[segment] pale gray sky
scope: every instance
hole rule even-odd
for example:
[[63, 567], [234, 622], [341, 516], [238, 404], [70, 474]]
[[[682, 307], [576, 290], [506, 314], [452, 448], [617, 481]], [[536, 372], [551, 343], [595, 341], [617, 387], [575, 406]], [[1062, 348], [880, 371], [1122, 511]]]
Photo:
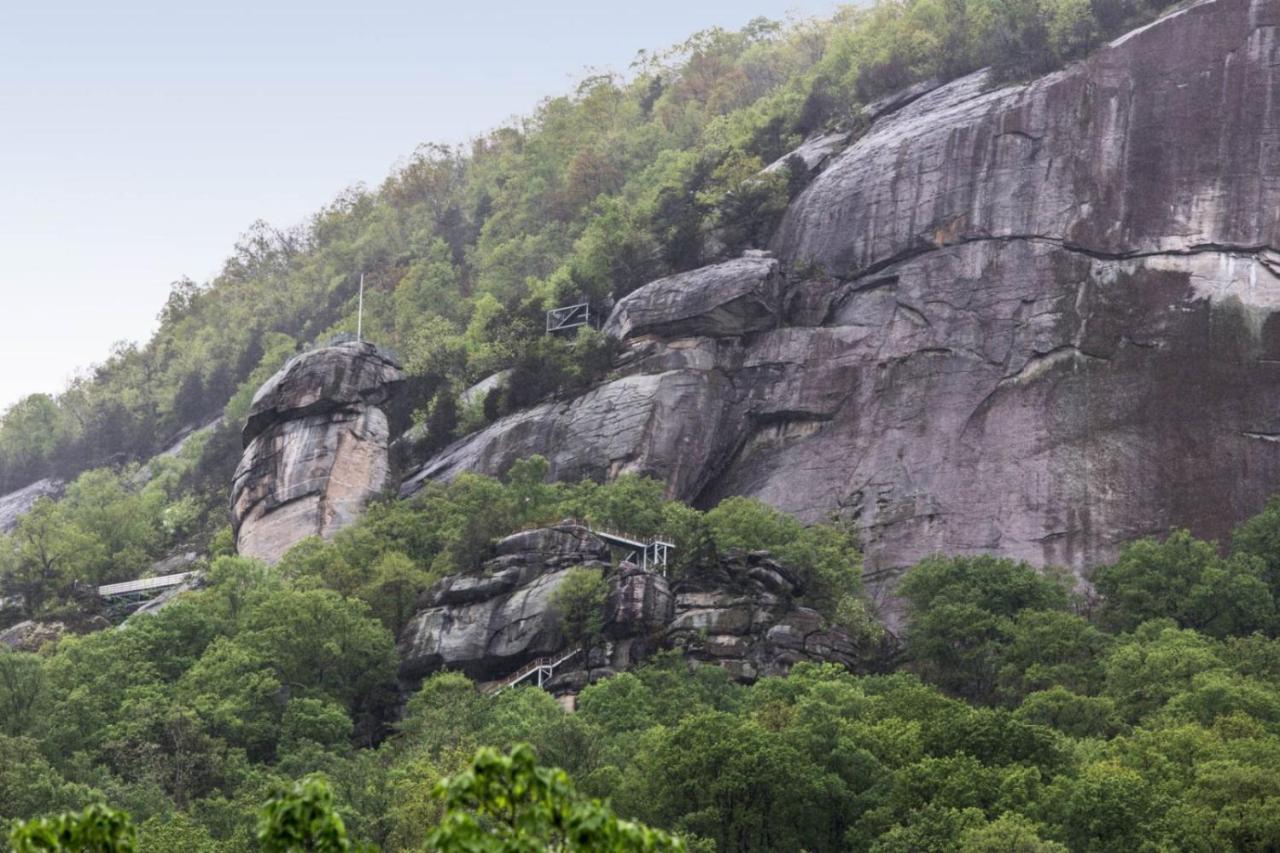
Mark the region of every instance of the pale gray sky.
[[737, 28], [755, 16], [827, 15], [838, 5], [830, 0], [561, 0], [557, 2], [461, 2], [248, 0], [190, 3], [163, 0], [0, 2], [0, 411], [27, 393], [59, 391], [76, 369], [104, 359], [112, 341], [148, 338], [171, 282], [185, 275], [203, 281], [215, 273], [239, 234], [258, 217], [281, 226], [296, 224], [354, 182], [377, 183], [422, 141], [460, 142], [530, 110], [542, 96], [567, 92], [588, 66], [625, 71], [637, 50], [666, 47], [709, 25]]

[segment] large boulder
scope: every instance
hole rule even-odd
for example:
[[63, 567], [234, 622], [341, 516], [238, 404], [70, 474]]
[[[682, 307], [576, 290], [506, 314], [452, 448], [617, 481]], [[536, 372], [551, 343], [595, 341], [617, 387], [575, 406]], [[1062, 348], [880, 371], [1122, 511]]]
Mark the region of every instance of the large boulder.
[[379, 406], [388, 400], [404, 379], [403, 371], [389, 354], [369, 342], [346, 342], [313, 350], [294, 357], [264, 384], [255, 395], [243, 432], [245, 446], [272, 426], [309, 417]]
[[18, 623], [0, 632], [0, 654], [8, 650], [30, 652], [37, 652], [47, 645], [55, 645], [70, 631], [63, 622], [26, 620]]
[[495, 543], [493, 555], [478, 572], [448, 576], [425, 595], [425, 603], [400, 635], [401, 677], [413, 681], [440, 669], [459, 670], [479, 679], [494, 679], [508, 674], [527, 662], [565, 647], [553, 596], [575, 565], [602, 568], [609, 555], [605, 544], [580, 525], [568, 521], [557, 526], [520, 532]]
[[605, 611], [604, 622], [605, 630], [612, 636], [644, 635], [664, 628], [672, 621], [674, 610], [674, 600], [667, 579], [659, 574], [644, 570], [630, 563], [623, 563], [611, 577]]
[[772, 328], [778, 324], [780, 310], [781, 282], [778, 262], [762, 253], [754, 253], [750, 256], [655, 281], [636, 290], [617, 303], [604, 327], [606, 333], [619, 339], [647, 334], [668, 338], [699, 336], [710, 337], [733, 337]]
[[536, 453], [549, 459], [551, 476], [561, 480], [600, 479], [630, 473], [653, 476], [669, 481], [672, 496], [684, 496], [702, 489], [715, 469], [714, 455], [722, 450], [718, 433], [732, 428], [724, 421], [731, 390], [725, 376], [704, 370], [677, 369], [659, 373], [627, 376], [604, 385], [572, 401], [547, 403], [506, 417], [446, 448], [403, 483], [401, 495], [413, 495], [429, 480], [449, 480], [465, 470], [495, 475], [505, 473], [513, 463]]
[[310, 536], [329, 537], [358, 518], [369, 500], [389, 485], [388, 422], [381, 405], [404, 379], [401, 371], [391, 358], [370, 344], [353, 342], [319, 349], [294, 358], [256, 394], [244, 432], [245, 450], [232, 485], [232, 514], [240, 554], [276, 563], [293, 545]]

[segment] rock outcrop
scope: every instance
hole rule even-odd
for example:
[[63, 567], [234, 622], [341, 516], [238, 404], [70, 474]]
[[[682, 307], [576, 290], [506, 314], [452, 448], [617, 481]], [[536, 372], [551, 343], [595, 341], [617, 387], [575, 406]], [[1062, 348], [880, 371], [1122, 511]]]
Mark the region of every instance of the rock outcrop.
[[45, 497], [55, 499], [61, 496], [65, 486], [61, 480], [47, 478], [40, 480], [12, 493], [0, 496], [0, 534], [10, 533], [16, 528], [21, 517], [31, 510], [39, 499]]
[[513, 415], [447, 449], [423, 468], [418, 478], [449, 478], [465, 468], [497, 474], [518, 457], [542, 452], [560, 477], [609, 477], [628, 470], [662, 477], [675, 497], [708, 504], [730, 495], [752, 495], [811, 522], [835, 513], [862, 526], [871, 581], [885, 581], [926, 554], [991, 552], [1088, 571], [1132, 538], [1182, 525], [1215, 539], [1261, 506], [1280, 481], [1280, 121], [1280, 0], [1207, 0], [1115, 41], [1085, 61], [1034, 82], [999, 87], [984, 72], [938, 87], [930, 83], [879, 106], [867, 132], [831, 160], [791, 206], [771, 248], [779, 263], [756, 256], [656, 282], [619, 303], [606, 328], [623, 342], [614, 376], [589, 394]]
[[24, 620], [0, 632], [0, 652], [7, 650], [29, 652], [37, 652], [47, 644], [55, 644], [70, 631], [63, 622]]
[[638, 289], [617, 303], [603, 330], [618, 339], [653, 334], [666, 338], [707, 337], [713, 338], [735, 337], [776, 327], [780, 318], [781, 280], [778, 262], [764, 253], [752, 253], [747, 257], [655, 281]]
[[573, 567], [595, 568], [607, 573], [609, 586], [601, 638], [555, 673], [552, 690], [572, 694], [589, 682], [638, 664], [660, 649], [681, 649], [689, 659], [721, 665], [743, 682], [785, 672], [799, 660], [838, 662], [852, 669], [860, 663], [860, 651], [844, 631], [826, 625], [819, 613], [795, 603], [801, 591], [790, 573], [761, 553], [727, 558], [697, 578], [670, 583], [663, 576], [624, 562], [614, 569], [606, 544], [580, 525], [564, 523], [555, 527], [520, 533], [502, 540], [480, 573], [448, 577], [425, 595], [423, 606], [400, 636], [401, 678], [410, 684], [443, 669], [460, 671], [485, 682], [506, 677], [534, 659], [562, 654], [569, 646], [561, 630], [553, 595]]
[[389, 473], [387, 416], [380, 407], [403, 380], [402, 371], [392, 359], [372, 344], [351, 342], [318, 349], [295, 357], [258, 391], [243, 431], [245, 450], [232, 486], [232, 515], [240, 553], [270, 562], [276, 562], [296, 543], [310, 536], [328, 537], [357, 518], [370, 498], [386, 488]]

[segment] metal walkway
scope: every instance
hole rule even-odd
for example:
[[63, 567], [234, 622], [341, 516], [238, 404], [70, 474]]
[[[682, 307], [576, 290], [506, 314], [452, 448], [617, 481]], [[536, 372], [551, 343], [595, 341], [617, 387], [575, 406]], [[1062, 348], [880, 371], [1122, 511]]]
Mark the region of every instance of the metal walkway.
[[97, 590], [99, 597], [106, 599], [137, 595], [176, 587], [197, 573], [192, 571], [163, 576], [139, 579], [132, 581], [99, 586]]
[[553, 676], [556, 669], [582, 652], [582, 646], [576, 646], [557, 657], [542, 657], [532, 661], [508, 677], [485, 688], [484, 693], [495, 696], [509, 688], [513, 687], [530, 678], [536, 678], [536, 686], [541, 687]]
[[670, 555], [674, 550], [674, 544], [662, 538], [647, 540], [628, 534], [588, 527], [589, 531], [612, 547], [628, 552], [624, 560], [638, 564], [645, 570], [656, 569], [665, 575]]

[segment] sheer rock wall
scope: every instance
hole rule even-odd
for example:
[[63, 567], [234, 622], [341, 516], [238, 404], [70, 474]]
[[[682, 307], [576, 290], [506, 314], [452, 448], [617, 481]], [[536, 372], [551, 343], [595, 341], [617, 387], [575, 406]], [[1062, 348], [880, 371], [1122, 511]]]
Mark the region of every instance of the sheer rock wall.
[[1208, 0], [1120, 39], [1085, 61], [1034, 82], [999, 87], [983, 72], [885, 106], [867, 132], [835, 156], [790, 207], [772, 247], [776, 262], [759, 254], [656, 282], [621, 301], [605, 328], [623, 341], [614, 376], [586, 395], [517, 413], [453, 445], [427, 464], [403, 491], [468, 469], [497, 474], [523, 455], [542, 453], [560, 478], [607, 477], [630, 471], [661, 477], [673, 496], [709, 505], [727, 495], [752, 495], [811, 522], [836, 513], [862, 526], [871, 581], [887, 581], [927, 553], [993, 552], [1081, 571], [1113, 557], [1122, 542], [1182, 525], [1214, 538], [1260, 508], [1280, 481], [1280, 91], [1280, 0]]

